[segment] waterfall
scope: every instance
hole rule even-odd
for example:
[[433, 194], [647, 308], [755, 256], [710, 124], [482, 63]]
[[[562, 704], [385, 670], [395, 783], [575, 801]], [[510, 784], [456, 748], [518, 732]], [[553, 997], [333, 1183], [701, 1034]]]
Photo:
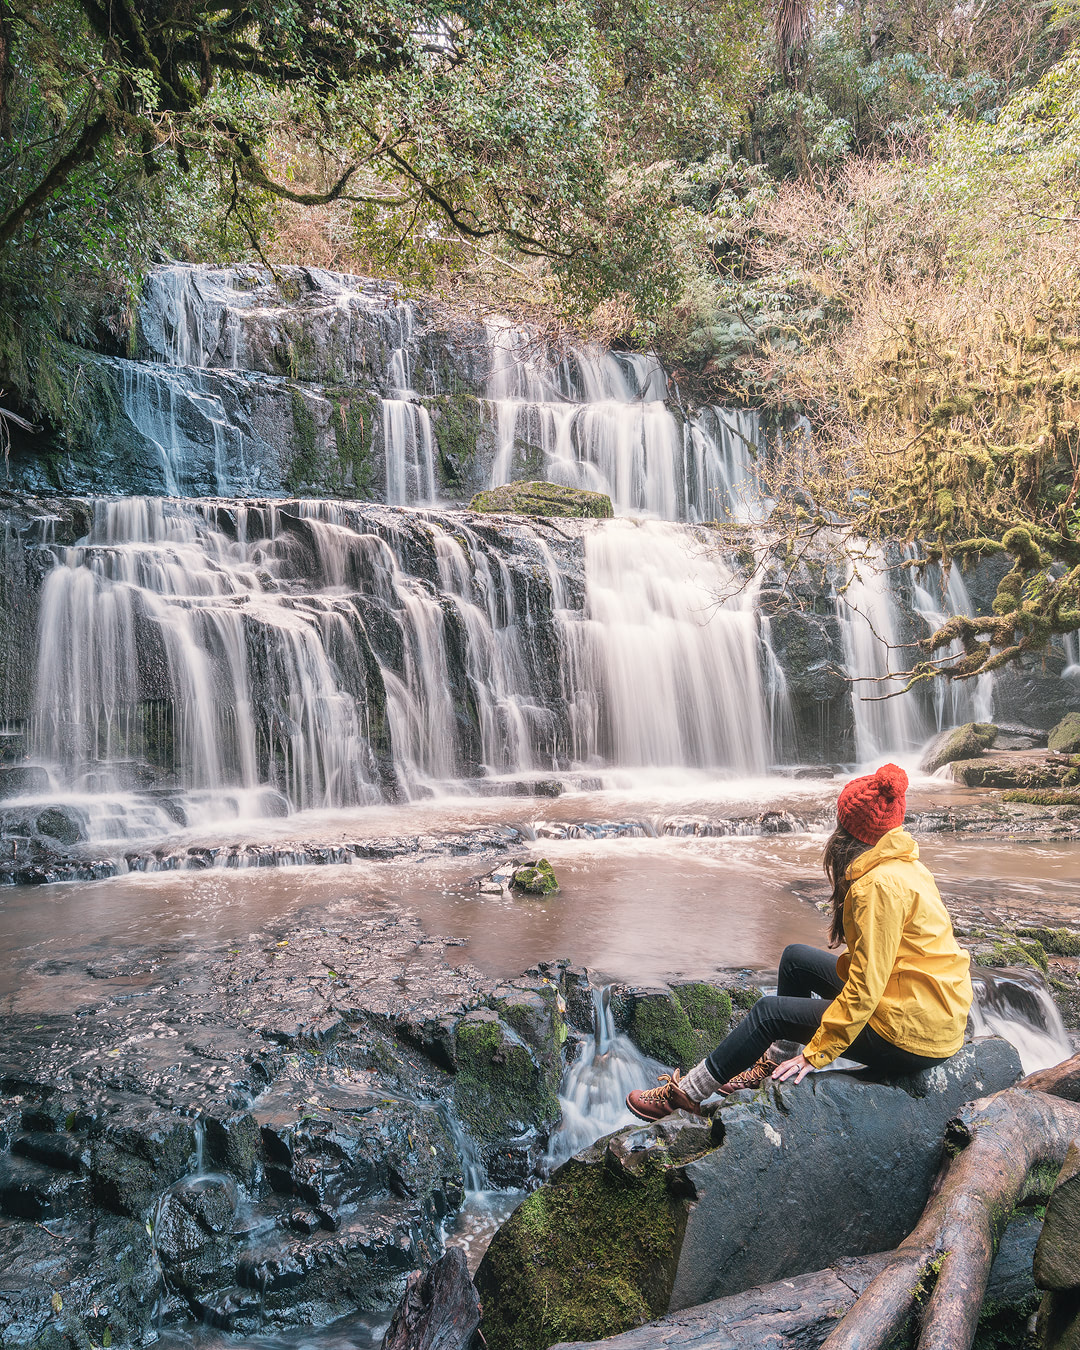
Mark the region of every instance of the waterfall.
[[491, 474], [491, 487], [528, 475], [608, 494], [619, 513], [643, 512], [665, 520], [757, 519], [762, 511], [754, 461], [759, 434], [757, 413], [704, 408], [681, 426], [667, 403], [667, 378], [656, 357], [589, 347], [575, 349], [558, 363], [548, 360], [531, 335], [502, 321], [487, 325], [491, 359], [487, 391], [497, 430], [497, 450]]
[[970, 1013], [975, 1036], [1000, 1035], [1017, 1049], [1025, 1074], [1058, 1064], [1073, 1054], [1072, 1043], [1044, 979], [1036, 972], [1019, 969], [995, 970], [976, 968], [972, 980], [975, 997]]
[[1064, 678], [1075, 679], [1080, 679], [1080, 633], [1074, 632], [1062, 636], [1062, 643], [1066, 659], [1066, 665], [1062, 673]]
[[[956, 681], [938, 677], [931, 686], [936, 731], [970, 722], [992, 722], [994, 715], [993, 690], [995, 675], [991, 672], [979, 675], [974, 680]], [[943, 568], [936, 563], [923, 568], [921, 582], [912, 571], [913, 604], [916, 611], [925, 621], [929, 633], [935, 632], [954, 614], [974, 614], [974, 607], [959, 565], [949, 567], [947, 580], [943, 582]], [[954, 659], [963, 654], [963, 645], [955, 639], [944, 654]]]
[[413, 310], [409, 305], [396, 305], [394, 313], [398, 325], [397, 342], [390, 355], [388, 376], [389, 394], [382, 399], [383, 441], [386, 459], [386, 501], [391, 504], [432, 503], [435, 498], [435, 444], [429, 415], [412, 386]]
[[559, 1093], [561, 1121], [549, 1144], [547, 1163], [552, 1169], [608, 1133], [639, 1122], [625, 1106], [625, 1097], [631, 1090], [652, 1085], [664, 1067], [643, 1055], [627, 1036], [616, 1032], [610, 1004], [610, 986], [593, 988], [593, 1034], [564, 1074]]
[[897, 608], [884, 555], [877, 549], [863, 545], [857, 557], [849, 560], [844, 591], [837, 596], [837, 612], [841, 625], [847, 672], [851, 679], [857, 762], [865, 763], [916, 748], [924, 739], [911, 693], [900, 693], [904, 678], [891, 673], [896, 665], [904, 665], [892, 655], [900, 645], [897, 630]]
[[590, 761], [598, 756], [621, 766], [733, 767], [744, 773], [763, 773], [770, 759], [770, 734], [761, 681], [757, 625], [752, 588], [741, 583], [714, 548], [673, 525], [657, 522], [616, 521], [585, 535], [587, 605], [594, 639], [595, 679], [602, 693], [603, 713], [591, 730], [599, 740], [579, 748], [579, 757]]
[[[763, 771], [770, 759], [770, 732], [753, 600], [708, 540], [665, 522], [595, 521], [577, 537], [521, 522], [490, 537], [461, 514], [325, 501], [241, 501], [130, 498], [96, 500], [88, 536], [70, 547], [55, 546], [40, 598], [32, 747], [95, 837], [131, 837], [166, 822], [190, 825], [222, 817], [354, 805], [451, 789], [480, 777], [604, 767]], [[93, 795], [140, 792], [139, 802], [114, 800], [105, 813]]]

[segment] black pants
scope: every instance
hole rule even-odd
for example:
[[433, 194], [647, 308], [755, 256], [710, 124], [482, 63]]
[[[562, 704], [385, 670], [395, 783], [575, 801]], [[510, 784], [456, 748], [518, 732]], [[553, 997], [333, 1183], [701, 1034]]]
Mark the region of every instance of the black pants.
[[[818, 1028], [827, 1007], [844, 986], [837, 976], [834, 954], [799, 944], [786, 947], [780, 963], [777, 995], [760, 998], [747, 1015], [707, 1059], [710, 1074], [722, 1084], [755, 1063], [775, 1040], [786, 1039], [805, 1046]], [[891, 1075], [909, 1075], [942, 1062], [943, 1058], [921, 1056], [892, 1045], [866, 1024], [843, 1056]]]

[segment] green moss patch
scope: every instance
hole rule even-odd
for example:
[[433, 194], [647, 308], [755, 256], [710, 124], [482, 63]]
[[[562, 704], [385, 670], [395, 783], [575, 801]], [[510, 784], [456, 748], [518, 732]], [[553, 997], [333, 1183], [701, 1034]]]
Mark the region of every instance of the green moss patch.
[[315, 418], [302, 391], [295, 388], [292, 395], [293, 455], [284, 476], [284, 485], [289, 492], [307, 491], [332, 496], [346, 496], [366, 499], [371, 497], [374, 477], [373, 439], [378, 416], [377, 399], [360, 391], [343, 389], [325, 391], [332, 408], [327, 434], [321, 445]]
[[1017, 939], [1038, 942], [1046, 952], [1069, 957], [1080, 957], [1080, 934], [1064, 928], [1051, 929], [1044, 927], [1020, 928], [1016, 930]]
[[1006, 791], [1002, 794], [1002, 801], [1014, 803], [1044, 806], [1080, 806], [1080, 790], [1060, 789], [1018, 789]]
[[1005, 939], [995, 941], [991, 953], [978, 956], [981, 965], [993, 967], [1018, 966], [1027, 966], [1038, 969], [1045, 974], [1048, 969], [1047, 953], [1039, 940], [1023, 941], [1018, 939], [1010, 941]]
[[559, 1075], [557, 1064], [542, 1064], [522, 1038], [502, 1021], [493, 1010], [478, 1009], [466, 1015], [456, 1026], [454, 1100], [458, 1115], [472, 1136], [483, 1143], [513, 1135], [533, 1124], [549, 1129], [558, 1120], [560, 1112], [557, 1094]]
[[543, 1350], [559, 1341], [593, 1340], [609, 1336], [658, 1316], [667, 1308], [686, 1219], [687, 1202], [671, 1193], [666, 1182], [670, 1170], [663, 1159], [651, 1159], [633, 1176], [577, 1160], [568, 1161], [551, 1182], [529, 1196], [494, 1238], [475, 1278], [484, 1307], [483, 1335], [490, 1350]]
[[548, 860], [541, 858], [535, 862], [522, 865], [514, 872], [512, 884], [514, 888], [531, 895], [540, 895], [544, 896], [558, 893], [560, 888], [553, 869]]
[[610, 497], [605, 494], [540, 481], [530, 482], [516, 482], [478, 493], [471, 499], [470, 510], [483, 513], [513, 513], [534, 516], [608, 519], [614, 515]]
[[674, 987], [670, 992], [660, 990], [643, 992], [634, 999], [630, 1035], [643, 1052], [665, 1064], [690, 1068], [713, 1050], [726, 1033], [731, 1023], [732, 1005], [730, 996], [726, 991], [703, 982], [694, 982]]
[[1051, 731], [1048, 738], [1048, 748], [1056, 753], [1075, 754], [1080, 753], [1080, 712], [1073, 711], [1067, 714]]

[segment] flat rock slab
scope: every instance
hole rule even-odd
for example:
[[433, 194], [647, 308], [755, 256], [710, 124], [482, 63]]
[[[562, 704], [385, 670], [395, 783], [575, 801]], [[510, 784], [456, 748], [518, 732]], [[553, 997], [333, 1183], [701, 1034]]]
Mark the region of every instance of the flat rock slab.
[[965, 1047], [947, 1063], [910, 1078], [883, 1080], [863, 1071], [816, 1074], [798, 1086], [775, 1083], [755, 1094], [740, 1093], [722, 1105], [712, 1123], [677, 1115], [659, 1124], [615, 1133], [562, 1166], [547, 1185], [532, 1194], [497, 1233], [475, 1277], [485, 1309], [484, 1335], [491, 1350], [542, 1350], [558, 1340], [595, 1339], [663, 1314], [895, 1246], [915, 1226], [942, 1159], [945, 1125], [963, 1103], [1009, 1087], [1020, 1075], [1019, 1057], [1009, 1044], [993, 1037]]

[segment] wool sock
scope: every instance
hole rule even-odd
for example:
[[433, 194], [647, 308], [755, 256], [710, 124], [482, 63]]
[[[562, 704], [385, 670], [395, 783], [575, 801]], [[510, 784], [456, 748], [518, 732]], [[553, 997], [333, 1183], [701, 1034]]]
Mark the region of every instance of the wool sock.
[[684, 1076], [679, 1079], [678, 1086], [690, 1099], [699, 1104], [707, 1098], [718, 1092], [722, 1085], [713, 1076], [709, 1070], [707, 1060], [703, 1060], [693, 1068]]

